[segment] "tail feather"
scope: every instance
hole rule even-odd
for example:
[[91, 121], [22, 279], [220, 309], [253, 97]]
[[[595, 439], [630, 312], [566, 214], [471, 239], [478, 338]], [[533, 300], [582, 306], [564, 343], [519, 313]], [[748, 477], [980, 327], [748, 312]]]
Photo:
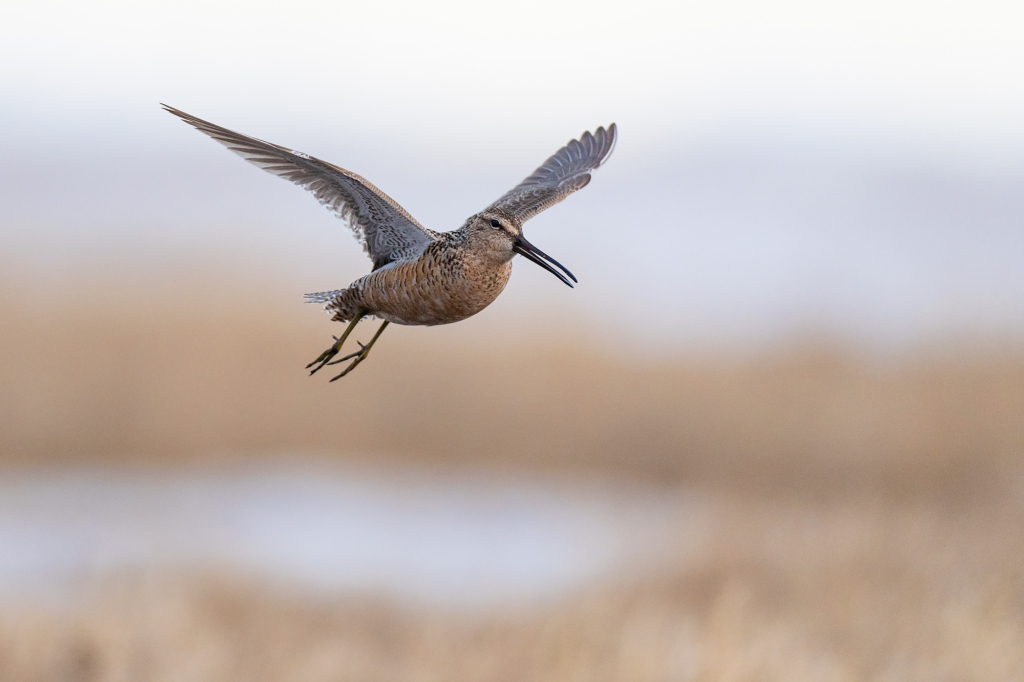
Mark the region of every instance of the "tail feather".
[[324, 292], [308, 293], [304, 295], [305, 302], [310, 304], [327, 303], [341, 295], [347, 289], [343, 289], [339, 290], [327, 291]]
[[[304, 298], [307, 303], [323, 304], [323, 310], [333, 313], [332, 320], [347, 322], [357, 316], [366, 314], [366, 307], [362, 302], [360, 280], [345, 289], [305, 294]], [[374, 317], [372, 314], [367, 317]]]

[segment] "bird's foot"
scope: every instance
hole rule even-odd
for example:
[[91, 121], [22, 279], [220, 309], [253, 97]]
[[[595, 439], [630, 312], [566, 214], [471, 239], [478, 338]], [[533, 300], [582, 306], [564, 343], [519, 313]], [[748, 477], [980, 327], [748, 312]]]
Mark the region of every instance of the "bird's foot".
[[330, 361], [340, 350], [342, 338], [334, 336], [335, 342], [332, 346], [327, 349], [317, 358], [306, 366], [307, 370], [315, 365], [317, 366], [310, 372], [310, 375], [314, 374]]
[[328, 362], [324, 363], [328, 365], [333, 365], [338, 364], [345, 361], [353, 358], [365, 352], [367, 347], [359, 341], [357, 339], [356, 343], [360, 346], [360, 350], [350, 354], [338, 359]]
[[334, 337], [335, 343], [321, 354], [318, 358], [306, 366], [307, 370], [315, 365], [310, 374], [314, 374], [319, 370], [339, 352], [345, 341], [358, 323], [365, 316], [365, 311], [360, 311], [357, 315], [353, 316], [345, 330], [340, 337]]
[[352, 361], [341, 373], [330, 380], [332, 382], [342, 378], [356, 368], [368, 355], [375, 343], [389, 323], [388, 321], [384, 321], [378, 329], [368, 344], [364, 346], [361, 342], [357, 341], [361, 350], [327, 364], [336, 364], [348, 360]]
[[372, 347], [388, 324], [385, 320], [365, 347], [361, 342], [357, 341], [360, 350], [336, 360], [334, 359], [359, 320], [365, 315], [365, 311], [352, 319], [341, 337], [335, 337], [335, 343], [305, 367], [308, 369], [312, 367], [310, 374], [314, 374], [327, 364], [336, 364], [349, 360], [353, 362], [340, 374], [330, 381], [334, 381], [344, 376], [350, 372], [367, 357]]
[[342, 372], [330, 380], [332, 382], [342, 378], [353, 370], [368, 356], [371, 344], [365, 347], [361, 342], [357, 341], [361, 350], [331, 362], [325, 363], [331, 365], [340, 363], [351, 359], [352, 361]]

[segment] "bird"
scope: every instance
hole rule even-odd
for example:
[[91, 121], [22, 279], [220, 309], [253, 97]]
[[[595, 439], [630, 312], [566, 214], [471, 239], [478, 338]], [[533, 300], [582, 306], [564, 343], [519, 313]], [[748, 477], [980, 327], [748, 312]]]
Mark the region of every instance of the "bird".
[[[599, 127], [566, 144], [521, 182], [483, 210], [470, 216], [460, 228], [438, 233], [422, 226], [399, 204], [363, 177], [310, 155], [223, 128], [162, 103], [163, 108], [254, 165], [311, 191], [317, 200], [346, 223], [372, 261], [372, 271], [341, 289], [304, 295], [307, 302], [322, 304], [335, 321], [349, 323], [336, 341], [307, 366], [311, 376], [325, 366], [350, 362], [331, 382], [346, 376], [368, 357], [371, 349], [389, 324], [433, 326], [461, 321], [483, 310], [503, 291], [510, 277], [513, 257], [518, 255], [542, 267], [571, 288], [579, 281], [568, 269], [529, 242], [522, 233], [524, 223], [589, 184], [592, 172], [607, 161], [617, 141], [617, 126]], [[384, 320], [366, 346], [357, 340], [358, 351], [336, 358], [357, 324], [368, 316]]]

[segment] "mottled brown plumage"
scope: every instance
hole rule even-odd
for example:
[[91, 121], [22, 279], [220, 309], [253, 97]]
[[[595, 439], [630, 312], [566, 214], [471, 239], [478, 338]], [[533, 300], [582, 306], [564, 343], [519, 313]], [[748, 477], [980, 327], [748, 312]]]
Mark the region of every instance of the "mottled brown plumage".
[[[479, 312], [499, 296], [511, 274], [511, 260], [517, 253], [550, 271], [568, 286], [575, 279], [569, 271], [525, 240], [522, 230], [523, 223], [589, 183], [590, 173], [604, 163], [613, 149], [617, 135], [615, 124], [569, 142], [523, 181], [482, 212], [470, 217], [462, 227], [442, 234], [424, 228], [396, 202], [358, 175], [300, 152], [236, 133], [165, 105], [166, 109], [255, 165], [306, 188], [348, 224], [374, 263], [372, 272], [343, 289], [306, 295], [307, 302], [322, 303], [337, 321], [350, 322], [343, 335], [311, 364], [314, 373], [325, 365], [352, 359], [352, 363], [336, 379], [348, 373], [363, 361], [387, 324], [436, 325], [461, 321]], [[358, 321], [368, 315], [385, 320], [369, 344], [347, 357], [332, 360]]]
[[334, 313], [333, 320], [349, 321], [362, 310], [394, 323], [408, 325], [439, 325], [463, 320], [479, 312], [496, 298], [504, 288], [511, 274], [511, 260], [492, 263], [469, 250], [452, 244], [461, 240], [462, 233], [448, 233], [428, 246], [416, 260], [398, 262], [389, 267], [372, 272], [330, 298], [324, 308]]

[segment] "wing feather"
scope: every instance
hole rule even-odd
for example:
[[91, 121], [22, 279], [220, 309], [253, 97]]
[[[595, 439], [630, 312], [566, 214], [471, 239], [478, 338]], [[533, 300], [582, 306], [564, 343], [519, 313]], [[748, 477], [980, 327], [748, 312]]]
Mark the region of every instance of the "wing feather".
[[572, 140], [547, 160], [529, 176], [491, 205], [488, 210], [504, 211], [515, 216], [520, 222], [524, 222], [564, 199], [570, 194], [583, 188], [589, 183], [592, 171], [600, 167], [609, 158], [617, 139], [617, 126], [613, 123], [607, 129], [600, 127], [592, 134], [586, 131], [579, 140]]
[[429, 243], [437, 239], [440, 235], [423, 227], [396, 202], [361, 176], [312, 156], [235, 132], [190, 115], [164, 104], [164, 109], [180, 118], [252, 164], [309, 190], [319, 202], [345, 221], [374, 263], [374, 270], [394, 261], [418, 257]]

